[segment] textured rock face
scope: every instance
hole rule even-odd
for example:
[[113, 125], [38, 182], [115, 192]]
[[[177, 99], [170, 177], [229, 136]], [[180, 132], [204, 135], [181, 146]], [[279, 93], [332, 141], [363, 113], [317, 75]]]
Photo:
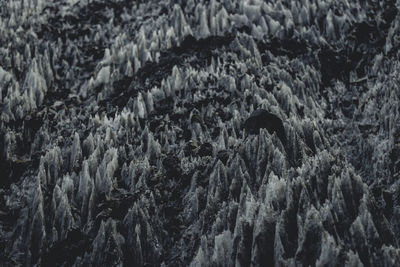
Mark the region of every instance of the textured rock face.
[[400, 87], [399, 40], [400, 26], [399, 1], [332, 1], [328, 0], [280, 1], [237, 0], [145, 1], [112, 0], [78, 1], [11, 0], [0, 2], [0, 266], [398, 266], [400, 261]]

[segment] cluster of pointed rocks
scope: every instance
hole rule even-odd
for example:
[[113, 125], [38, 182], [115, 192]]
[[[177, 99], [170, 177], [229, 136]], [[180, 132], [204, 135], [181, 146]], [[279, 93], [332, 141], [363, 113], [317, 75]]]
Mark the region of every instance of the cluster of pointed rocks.
[[328, 0], [159, 0], [141, 1], [119, 0], [10, 0], [0, 2], [0, 266], [400, 266], [400, 14], [400, 1]]

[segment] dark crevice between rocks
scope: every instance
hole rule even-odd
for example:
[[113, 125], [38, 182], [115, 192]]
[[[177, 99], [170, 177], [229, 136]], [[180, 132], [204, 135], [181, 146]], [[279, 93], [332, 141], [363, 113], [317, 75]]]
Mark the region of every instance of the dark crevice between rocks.
[[82, 257], [92, 242], [92, 239], [87, 236], [77, 229], [72, 229], [67, 233], [67, 238], [57, 242], [45, 252], [42, 258], [41, 266], [52, 266], [71, 265], [74, 263], [77, 257]]
[[[125, 0], [123, 1], [112, 1], [104, 2], [94, 1], [86, 5], [74, 4], [71, 8], [76, 11], [62, 17], [60, 8], [50, 5], [43, 9], [43, 16], [46, 12], [50, 14], [46, 23], [38, 26], [36, 33], [39, 38], [53, 42], [57, 42], [59, 38], [63, 43], [61, 57], [57, 58], [57, 62], [62, 66], [64, 61], [72, 65], [72, 57], [63, 52], [68, 49], [65, 45], [67, 40], [74, 40], [95, 32], [95, 28], [90, 29], [87, 25], [94, 25], [98, 24], [103, 25], [108, 23], [109, 19], [106, 15], [106, 10], [111, 10], [115, 18], [114, 23], [121, 24], [121, 15], [125, 9], [130, 8], [137, 3]], [[92, 73], [100, 60], [103, 58], [105, 49], [109, 45], [100, 41], [92, 41], [89, 43], [84, 43], [76, 42], [78, 48], [78, 52], [83, 60], [76, 63], [76, 66], [81, 73]], [[53, 72], [57, 73], [56, 78], [48, 93], [45, 96], [42, 106], [50, 106], [57, 100], [64, 101], [65, 105], [79, 105], [78, 99], [69, 98], [70, 89], [65, 88], [66, 73], [61, 69], [55, 71], [53, 67]], [[67, 25], [73, 30], [66, 29], [62, 26]]]
[[[40, 151], [34, 151], [31, 155], [31, 145], [37, 132], [41, 126], [43, 121], [41, 117], [31, 117], [15, 121], [11, 121], [2, 125], [2, 129], [13, 129], [18, 133], [22, 133], [22, 135], [16, 134], [16, 140], [15, 157], [9, 159], [4, 153], [0, 153], [0, 169], [2, 173], [0, 181], [0, 188], [8, 188], [12, 183], [16, 183], [24, 173], [30, 169], [36, 169], [39, 164], [41, 153]], [[6, 151], [5, 146], [5, 134], [4, 130], [0, 132], [0, 151]]]
[[[78, 2], [71, 7], [74, 12], [68, 15], [62, 16], [59, 8], [53, 5], [49, 5], [42, 10], [42, 15], [49, 13], [48, 23], [40, 25], [39, 29], [37, 32], [39, 38], [44, 38], [54, 40], [61, 38], [64, 43], [68, 39], [75, 40], [85, 35], [90, 33], [90, 29], [87, 25], [95, 26], [96, 25], [104, 25], [108, 23], [110, 19], [107, 15], [107, 11], [112, 11], [114, 19], [114, 25], [123, 25], [124, 23], [121, 16], [124, 11], [132, 8], [136, 4], [137, 6], [137, 1], [121, 0], [123, 1], [108, 1], [104, 2], [96, 1], [92, 1], [86, 5], [82, 5]], [[68, 25], [73, 29], [71, 30], [62, 28], [63, 25]]]
[[[0, 186], [0, 223], [1, 227], [0, 232], [0, 260], [1, 266], [17, 266], [18, 264], [13, 260], [8, 248], [12, 241], [8, 233], [12, 231], [16, 224], [19, 217], [19, 209], [10, 209], [7, 205], [5, 196], [10, 195], [10, 189], [5, 189]], [[0, 170], [2, 170], [1, 166]]]
[[136, 75], [132, 78], [126, 76], [119, 80], [114, 82], [113, 87], [116, 91], [109, 97], [111, 98], [100, 102], [100, 106], [105, 106], [109, 103], [120, 108], [124, 107], [132, 96], [136, 96], [139, 91], [144, 91], [155, 86], [160, 86], [163, 79], [171, 75], [172, 70], [175, 65], [179, 66], [183, 64], [188, 57], [196, 57], [196, 61], [190, 64], [199, 67], [210, 64], [212, 55], [214, 50], [229, 45], [233, 40], [235, 36], [213, 36], [203, 39], [196, 40], [193, 36], [189, 35], [183, 41], [179, 47], [175, 47], [161, 53], [161, 55], [158, 63], [154, 62], [148, 62], [140, 69]]
[[[276, 56], [286, 56], [290, 59], [293, 59], [302, 55], [306, 54], [313, 48], [307, 43], [301, 40], [291, 39], [279, 39], [275, 37], [270, 40], [266, 41], [265, 40], [257, 41], [257, 46], [260, 53], [265, 53], [265, 51], [269, 51]], [[268, 63], [267, 58], [262, 56], [263, 63]]]
[[345, 41], [341, 42], [347, 45], [343, 48], [327, 47], [323, 47], [319, 54], [319, 58], [321, 66], [322, 78], [322, 85], [328, 88], [332, 80], [337, 79], [342, 80], [348, 87], [350, 83], [349, 75], [351, 70], [355, 70], [358, 76], [362, 77], [368, 74], [368, 68], [370, 67], [375, 56], [382, 52], [387, 38], [389, 27], [397, 15], [398, 11], [395, 5], [395, 1], [385, 1], [385, 9], [382, 14], [383, 20], [378, 23], [375, 19], [368, 22], [355, 23], [352, 28], [346, 33]]
[[182, 235], [187, 226], [182, 214], [184, 209], [183, 198], [185, 194], [184, 192], [188, 190], [193, 173], [184, 173], [180, 166], [180, 159], [172, 154], [163, 159], [162, 163], [165, 169], [164, 175], [160, 178], [166, 181], [171, 180], [174, 182], [168, 182], [164, 185], [159, 183], [158, 187], [164, 187], [164, 190], [167, 190], [163, 198], [164, 199], [157, 199], [161, 206], [161, 210], [160, 214], [164, 217], [163, 224], [162, 242], [165, 249], [165, 251], [162, 256], [162, 260], [169, 266], [182, 266], [181, 258], [175, 257], [174, 253], [176, 253], [176, 247], [179, 246], [178, 241], [181, 240]]
[[31, 166], [36, 163], [30, 160], [8, 160], [0, 159], [0, 169], [2, 172], [2, 177], [0, 181], [0, 188], [9, 188], [10, 185], [19, 181], [19, 180], [22, 176], [28, 169], [29, 168], [33, 168], [36, 166]]
[[139, 194], [125, 193], [115, 191], [117, 192], [113, 192], [110, 198], [106, 197], [105, 194], [101, 194], [98, 198], [98, 203], [96, 207], [95, 217], [95, 221], [96, 229], [100, 226], [102, 219], [106, 220], [111, 217], [113, 219], [122, 221], [128, 212], [129, 208], [131, 208], [131, 204], [135, 202], [139, 198]]

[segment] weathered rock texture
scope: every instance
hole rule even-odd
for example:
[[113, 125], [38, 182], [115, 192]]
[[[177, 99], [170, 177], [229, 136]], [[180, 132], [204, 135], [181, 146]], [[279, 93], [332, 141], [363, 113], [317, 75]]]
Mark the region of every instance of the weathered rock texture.
[[173, 1], [85, 0], [7, 0], [0, 3], [0, 266], [400, 266], [400, 56], [400, 1], [292, 0], [177, 0]]

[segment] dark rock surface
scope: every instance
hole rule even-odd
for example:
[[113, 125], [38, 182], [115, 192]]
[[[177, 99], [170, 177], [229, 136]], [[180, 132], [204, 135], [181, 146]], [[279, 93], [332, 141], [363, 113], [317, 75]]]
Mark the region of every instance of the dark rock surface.
[[339, 1], [317, 0], [302, 1], [214, 0], [173, 1], [83, 0], [12, 0], [0, 2], [0, 266], [400, 266], [400, 126], [399, 1]]
[[286, 143], [286, 136], [284, 127], [283, 123], [281, 119], [275, 115], [263, 109], [256, 109], [246, 120], [244, 126], [248, 133], [253, 134], [259, 134], [260, 129], [266, 129], [271, 134], [276, 133], [283, 143]]

